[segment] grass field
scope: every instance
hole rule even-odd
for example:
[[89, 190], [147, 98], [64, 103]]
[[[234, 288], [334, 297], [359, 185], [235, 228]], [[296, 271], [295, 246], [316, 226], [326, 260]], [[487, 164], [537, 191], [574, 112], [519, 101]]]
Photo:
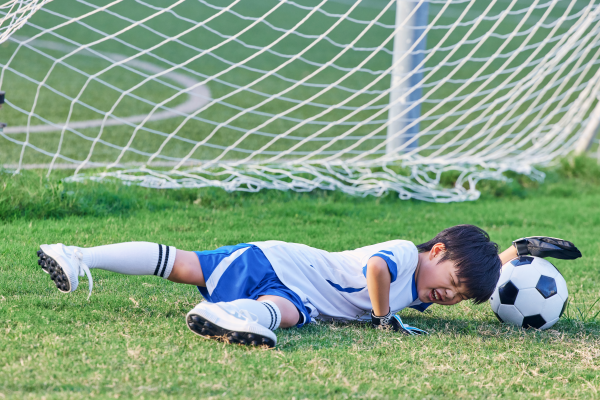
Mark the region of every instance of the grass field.
[[[399, 200], [394, 196], [360, 199], [333, 193], [298, 194], [272, 191], [255, 194], [227, 193], [216, 189], [163, 191], [89, 182], [74, 184], [43, 180], [33, 172], [14, 177], [4, 173], [0, 177], [0, 357], [0, 399], [169, 398], [289, 398], [597, 398], [599, 389], [600, 325], [597, 317], [600, 282], [598, 272], [600, 224], [600, 170], [594, 163], [580, 158], [550, 172], [544, 186], [518, 177], [511, 183], [482, 184], [484, 195], [478, 202], [438, 204]], [[37, 265], [35, 252], [41, 243], [61, 242], [86, 246], [133, 240], [167, 243], [181, 249], [211, 249], [240, 242], [272, 239], [299, 242], [334, 252], [396, 238], [422, 243], [447, 226], [468, 222], [485, 228], [503, 249], [520, 236], [541, 234], [571, 239], [584, 252], [582, 260], [554, 262], [568, 282], [571, 302], [564, 317], [549, 331], [519, 330], [498, 323], [488, 304], [475, 306], [465, 302], [453, 307], [432, 306], [424, 315], [413, 310], [400, 312], [406, 322], [431, 331], [429, 337], [409, 338], [392, 333], [375, 331], [365, 325], [320, 323], [300, 329], [279, 330], [277, 348], [271, 351], [231, 346], [198, 338], [185, 327], [184, 314], [202, 299], [195, 288], [150, 277], [129, 277], [94, 270], [95, 289], [89, 302], [84, 288], [70, 295], [61, 295]]]
[[[159, 191], [104, 182], [69, 183], [61, 180], [71, 172], [56, 170], [47, 181], [39, 171], [14, 176], [0, 169], [0, 361], [0, 399], [167, 398], [491, 398], [599, 398], [600, 312], [599, 236], [600, 168], [588, 159], [574, 159], [550, 171], [543, 186], [516, 174], [511, 182], [481, 182], [482, 198], [476, 202], [443, 205], [399, 200], [394, 194], [361, 200], [334, 192], [293, 193], [289, 192], [229, 193], [216, 189]], [[405, 321], [432, 332], [428, 338], [409, 338], [358, 324], [320, 323], [300, 329], [279, 330], [277, 349], [269, 351], [231, 346], [199, 339], [185, 327], [184, 314], [202, 299], [196, 289], [149, 277], [127, 277], [94, 270], [95, 290], [89, 302], [85, 289], [63, 296], [36, 264], [35, 252], [40, 244], [58, 242], [86, 246], [133, 240], [159, 242], [190, 250], [210, 249], [241, 242], [275, 239], [302, 243], [335, 252], [396, 238], [423, 243], [445, 227], [462, 223], [481, 225], [503, 249], [517, 237], [541, 234], [574, 240], [585, 256], [580, 261], [555, 263], [567, 280], [571, 302], [563, 318], [548, 332], [519, 330], [499, 324], [488, 305], [433, 306], [424, 314], [411, 310], [400, 313]], [[167, 6], [164, 1], [124, 1], [103, 12], [44, 35], [30, 48], [21, 48], [13, 60], [17, 45], [13, 40], [0, 44], [1, 90], [7, 90], [7, 103], [0, 113], [0, 120], [12, 127], [30, 124], [65, 123], [74, 96], [72, 121], [99, 119], [114, 105], [117, 117], [148, 113], [153, 105], [179, 92], [183, 87], [170, 78], [149, 81], [118, 102], [119, 94], [141, 82], [149, 71], [134, 65], [101, 71], [114, 63], [97, 54], [134, 55], [215, 15], [228, 1], [186, 1], [164, 14], [92, 48], [101, 53], [72, 55], [48, 73], [55, 59], [66, 54], [70, 40], [82, 45], [119, 31]], [[178, 70], [190, 79], [207, 80], [212, 99], [221, 99], [186, 124], [160, 153], [159, 161], [178, 159], [190, 151], [190, 143], [204, 139], [221, 123], [214, 136], [191, 156], [196, 160], [213, 159], [242, 134], [313, 95], [346, 73], [330, 66], [283, 97], [272, 97], [316, 70], [342, 50], [326, 39], [275, 75], [253, 83], [315, 40], [292, 34], [268, 52], [217, 77], [221, 72], [273, 42], [309, 11], [277, 0], [242, 0], [228, 13], [139, 59], [160, 69], [192, 58], [253, 22], [238, 16], [260, 17], [274, 6], [282, 7], [249, 32]], [[441, 69], [428, 75], [423, 115], [463, 87], [421, 124], [421, 128], [439, 132], [466, 114], [463, 125], [504, 105], [493, 102], [511, 89], [503, 79], [537, 49], [539, 61], [556, 42], [528, 49], [506, 65], [504, 56], [522, 46], [525, 35], [516, 35], [481, 74], [488, 75], [503, 68], [502, 76], [462, 87], [507, 41], [497, 37], [489, 38], [458, 72], [452, 67], [470, 52], [510, 2], [501, 0]], [[330, 112], [273, 144], [260, 157], [278, 153], [376, 97], [373, 93], [362, 94], [342, 109], [332, 107], [373, 80], [376, 75], [360, 70], [342, 82], [347, 91], [337, 87], [322, 93], [315, 101], [271, 122], [239, 144], [225, 159], [234, 161], [263, 146], [271, 138], [326, 109]], [[318, 139], [296, 149], [293, 156], [303, 156], [357, 125], [358, 130], [320, 155], [331, 155], [385, 123], [387, 111], [367, 125], [362, 123], [389, 102], [385, 95], [373, 107], [325, 130]], [[31, 23], [17, 32], [19, 41], [110, 2], [103, 0], [55, 0], [31, 18]], [[180, 117], [148, 122], [136, 137], [122, 162], [145, 162], [184, 119]], [[585, 83], [598, 70], [595, 63], [584, 73], [573, 63], [597, 60], [598, 40], [589, 42], [561, 76], [568, 77], [562, 90], [542, 78], [540, 100], [554, 99], [574, 88], [565, 101], [578, 94], [577, 77]], [[131, 137], [135, 126], [106, 126], [90, 161], [113, 162]], [[50, 162], [59, 145], [60, 131], [31, 134], [24, 156], [25, 164]], [[100, 129], [94, 126], [66, 132], [60, 155], [83, 161]], [[23, 132], [0, 136], [0, 166], [18, 163], [25, 136]], [[464, 21], [474, 21], [491, 2], [481, 0], [455, 3], [435, 25], [453, 24], [467, 4], [473, 5]], [[514, 127], [518, 133], [534, 120], [534, 111], [517, 126], [502, 119], [521, 115], [532, 100], [500, 114], [492, 125], [499, 136]], [[318, 12], [296, 31], [304, 35], [320, 35], [336, 20]], [[563, 15], [574, 16], [591, 3], [558, 1], [546, 21], [549, 25]], [[327, 36], [336, 43], [348, 43], [360, 33], [362, 25], [345, 21]], [[371, 20], [387, 1], [366, 0], [350, 17]], [[390, 32], [390, 28], [374, 27], [356, 46], [377, 47]], [[391, 42], [363, 67], [376, 72], [389, 67]], [[353, 68], [371, 53], [353, 49], [335, 62], [338, 67]], [[524, 14], [513, 13], [493, 32], [499, 36], [512, 33]], [[344, 13], [353, 0], [330, 0], [323, 7], [328, 13]], [[456, 30], [443, 45], [451, 48], [467, 37], [468, 24]], [[385, 131], [348, 154], [356, 154], [382, 143]], [[424, 65], [432, 72], [449, 52], [442, 49]], [[535, 10], [519, 32], [538, 23], [547, 6]], [[439, 43], [446, 30], [441, 28], [428, 34], [428, 49]], [[453, 116], [449, 114], [462, 96], [477, 92], [479, 96], [462, 104]], [[549, 36], [551, 28], [543, 26], [531, 39], [534, 44]], [[502, 89], [476, 111], [476, 103], [501, 84]], [[456, 128], [420, 155], [426, 155], [453, 137]], [[537, 64], [532, 60], [510, 82], [516, 83]], [[387, 75], [370, 89], [380, 92], [390, 87]], [[485, 124], [479, 122], [465, 133], [465, 138], [477, 134]], [[380, 18], [382, 24], [394, 24], [393, 9]], [[430, 20], [441, 10], [441, 3], [430, 4]], [[433, 90], [434, 84], [453, 72], [452, 80]], [[183, 105], [187, 96], [177, 96], [167, 106]], [[241, 112], [268, 98], [272, 101], [250, 112]], [[561, 36], [572, 23], [570, 19], [554, 33]], [[316, 6], [317, 0], [298, 0], [297, 5]], [[535, 2], [521, 0], [514, 9], [524, 9]], [[598, 33], [598, 20], [588, 30]], [[452, 187], [451, 175], [441, 184]], [[547, 121], [550, 126], [565, 110]], [[83, 88], [90, 74], [98, 74]], [[233, 90], [250, 85], [235, 95]]]

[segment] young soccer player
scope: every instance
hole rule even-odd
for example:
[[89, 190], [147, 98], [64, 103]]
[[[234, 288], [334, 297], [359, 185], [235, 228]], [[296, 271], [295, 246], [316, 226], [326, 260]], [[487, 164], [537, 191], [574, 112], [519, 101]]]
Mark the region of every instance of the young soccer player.
[[387, 327], [408, 334], [421, 334], [426, 332], [402, 323], [396, 312], [407, 307], [423, 311], [432, 304], [452, 305], [469, 298], [478, 304], [487, 301], [494, 291], [503, 264], [520, 255], [551, 256], [561, 258], [575, 258], [581, 255], [572, 243], [557, 239], [541, 237], [519, 239], [508, 249], [499, 255], [497, 246], [482, 229], [472, 225], [459, 225], [444, 230], [427, 242], [416, 246], [411, 241], [393, 240], [344, 252], [328, 252], [300, 244], [272, 241], [239, 244], [208, 251], [182, 251], [170, 246], [145, 242], [133, 242], [86, 248], [57, 244], [41, 246], [38, 252], [40, 267], [49, 274], [59, 290], [66, 293], [73, 292], [78, 287], [78, 276], [87, 275], [91, 294], [93, 283], [89, 269], [96, 268], [131, 275], [154, 275], [179, 283], [196, 285], [205, 300], [192, 309], [186, 316], [187, 326], [197, 334], [206, 338], [221, 338], [233, 343], [275, 346], [277, 339], [273, 331], [277, 329], [303, 325], [315, 318], [339, 320], [370, 320], [373, 327]]

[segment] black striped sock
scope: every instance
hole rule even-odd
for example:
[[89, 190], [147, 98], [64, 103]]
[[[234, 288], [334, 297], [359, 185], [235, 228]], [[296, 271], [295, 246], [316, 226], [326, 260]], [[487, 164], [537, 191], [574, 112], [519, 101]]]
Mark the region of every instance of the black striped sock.
[[153, 275], [168, 278], [172, 270], [176, 255], [176, 248], [166, 245], [147, 242], [128, 242], [88, 248], [80, 248], [84, 258], [84, 263], [90, 268], [96, 268], [129, 275]]

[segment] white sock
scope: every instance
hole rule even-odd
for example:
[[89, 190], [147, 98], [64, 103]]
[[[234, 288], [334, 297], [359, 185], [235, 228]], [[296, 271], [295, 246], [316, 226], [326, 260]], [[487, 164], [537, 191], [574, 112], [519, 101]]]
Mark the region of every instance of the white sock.
[[271, 301], [260, 301], [248, 299], [240, 299], [229, 302], [241, 309], [243, 309], [256, 316], [259, 324], [271, 330], [276, 330], [279, 326], [281, 322], [281, 313], [276, 304]]
[[146, 242], [129, 242], [89, 248], [79, 248], [83, 254], [83, 262], [91, 269], [96, 268], [129, 275], [155, 275], [167, 279], [171, 272], [174, 264], [176, 253], [176, 248], [159, 244]]

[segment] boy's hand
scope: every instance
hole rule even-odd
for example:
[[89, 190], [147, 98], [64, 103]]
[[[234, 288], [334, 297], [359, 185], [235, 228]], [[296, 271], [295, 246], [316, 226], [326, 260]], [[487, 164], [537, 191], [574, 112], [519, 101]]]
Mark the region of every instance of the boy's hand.
[[543, 258], [546, 257], [550, 257], [569, 260], [578, 258], [582, 256], [581, 252], [577, 248], [574, 244], [563, 239], [539, 236], [532, 237], [527, 237], [515, 240], [513, 244], [517, 251], [518, 256], [530, 255]]
[[389, 328], [397, 332], [401, 332], [406, 335], [416, 335], [429, 334], [426, 331], [407, 325], [403, 323], [399, 316], [395, 315], [392, 315], [391, 310], [384, 316], [376, 316], [372, 309], [371, 314], [371, 326], [376, 329], [385, 329]]

